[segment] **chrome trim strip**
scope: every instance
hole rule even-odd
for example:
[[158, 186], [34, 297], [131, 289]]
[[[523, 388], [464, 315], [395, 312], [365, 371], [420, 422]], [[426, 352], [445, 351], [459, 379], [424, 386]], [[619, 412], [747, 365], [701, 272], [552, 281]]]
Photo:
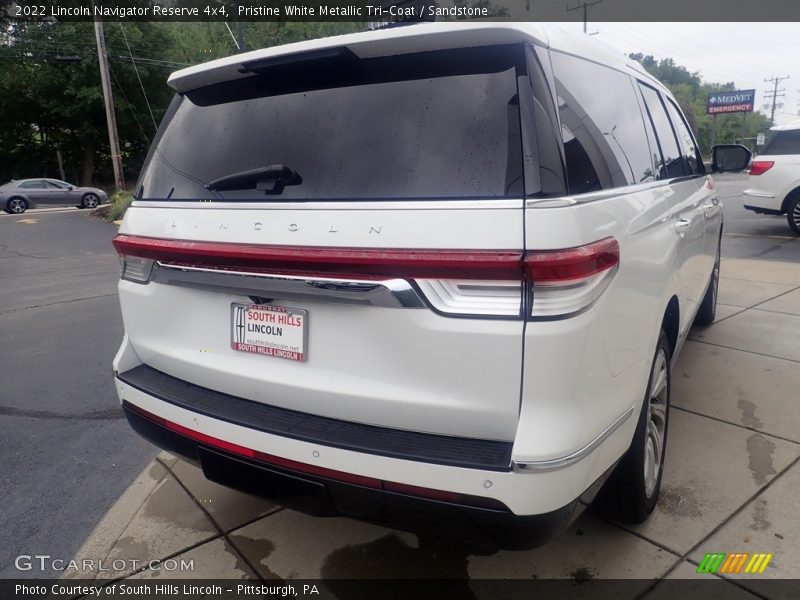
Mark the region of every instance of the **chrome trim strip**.
[[680, 177], [611, 188], [580, 194], [555, 197], [528, 198], [525, 203], [526, 208], [556, 208], [565, 207], [613, 198], [621, 197], [653, 189], [663, 188], [676, 183], [697, 179], [701, 177], [705, 178], [709, 174], [699, 174], [697, 175]]
[[542, 472], [556, 470], [568, 467], [584, 458], [589, 454], [631, 417], [634, 411], [634, 407], [630, 407], [625, 413], [620, 416], [587, 445], [572, 454], [559, 458], [541, 461], [512, 461], [512, 467], [515, 472], [526, 473]]
[[767, 193], [756, 192], [747, 190], [744, 190], [742, 193], [743, 196], [747, 196], [759, 198], [775, 199], [775, 195]]
[[188, 287], [217, 292], [285, 300], [307, 300], [343, 304], [368, 305], [391, 308], [426, 308], [425, 304], [411, 284], [403, 279], [393, 279], [377, 281], [279, 275], [221, 270], [197, 267], [176, 266], [155, 262], [151, 281], [162, 284]]

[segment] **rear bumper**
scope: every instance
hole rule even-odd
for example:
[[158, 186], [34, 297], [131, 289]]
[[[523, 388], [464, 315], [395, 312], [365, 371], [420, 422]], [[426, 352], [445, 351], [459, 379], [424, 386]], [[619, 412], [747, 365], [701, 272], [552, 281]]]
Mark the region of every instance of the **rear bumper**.
[[535, 547], [557, 536], [569, 526], [591, 500], [603, 481], [598, 481], [587, 493], [559, 509], [542, 514], [523, 516], [515, 515], [501, 503], [495, 502], [489, 507], [473, 506], [452, 502], [423, 498], [346, 482], [244, 457], [175, 431], [128, 402], [123, 402], [124, 413], [133, 429], [158, 446], [199, 465], [208, 479], [229, 487], [273, 500], [286, 507], [317, 516], [345, 516], [379, 524], [402, 530], [443, 536], [488, 547], [517, 548]]
[[774, 194], [756, 189], [748, 189], [743, 191], [743, 200], [744, 208], [760, 214], [772, 214], [777, 215], [781, 214], [781, 201]]

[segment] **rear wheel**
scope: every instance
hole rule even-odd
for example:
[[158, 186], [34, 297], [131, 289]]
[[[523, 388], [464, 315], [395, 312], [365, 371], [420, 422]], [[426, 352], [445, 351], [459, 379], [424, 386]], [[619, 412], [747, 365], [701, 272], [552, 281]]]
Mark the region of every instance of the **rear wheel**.
[[27, 202], [22, 198], [10, 198], [6, 204], [5, 211], [11, 214], [22, 214], [27, 210], [28, 206]]
[[627, 523], [641, 523], [653, 512], [658, 498], [663, 471], [668, 425], [670, 397], [670, 346], [666, 333], [662, 330], [659, 337], [642, 408], [632, 444], [598, 495], [596, 502], [597, 509], [607, 517]]
[[787, 220], [789, 225], [796, 234], [800, 235], [800, 194], [797, 194], [794, 199], [790, 201], [787, 207]]
[[720, 265], [721, 245], [721, 237], [720, 239], [716, 254], [715, 261], [707, 291], [701, 303], [694, 320], [694, 325], [704, 326], [711, 325], [715, 320], [719, 280]]

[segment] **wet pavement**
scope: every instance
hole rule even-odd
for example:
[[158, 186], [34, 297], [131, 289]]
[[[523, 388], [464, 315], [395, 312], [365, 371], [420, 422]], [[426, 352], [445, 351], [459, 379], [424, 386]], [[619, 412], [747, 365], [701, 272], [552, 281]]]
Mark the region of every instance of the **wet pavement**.
[[[126, 569], [100, 574], [101, 579], [163, 577], [297, 579], [399, 578], [434, 579], [561, 579], [577, 581], [602, 578], [638, 580], [625, 590], [629, 596], [661, 597], [658, 580], [717, 576], [695, 573], [706, 552], [767, 552], [775, 554], [763, 575], [727, 575], [730, 597], [772, 597], [762, 587], [764, 578], [800, 578], [800, 427], [798, 394], [800, 355], [800, 263], [729, 258], [722, 261], [718, 317], [714, 325], [693, 330], [674, 368], [670, 430], [661, 498], [652, 518], [638, 526], [622, 526], [586, 512], [563, 536], [540, 548], [528, 551], [487, 551], [444, 540], [400, 532], [348, 519], [310, 517], [208, 482], [198, 469], [163, 452], [147, 467], [96, 528], [74, 558], [113, 561], [125, 558]], [[193, 569], [177, 572], [134, 568], [130, 565], [155, 559], [193, 560]], [[97, 571], [71, 572], [66, 577], [93, 577]]]

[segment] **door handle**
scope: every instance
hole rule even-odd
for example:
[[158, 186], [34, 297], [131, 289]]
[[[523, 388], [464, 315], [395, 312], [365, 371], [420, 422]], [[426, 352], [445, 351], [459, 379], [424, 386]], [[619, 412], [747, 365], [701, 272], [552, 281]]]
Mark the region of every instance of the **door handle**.
[[690, 229], [692, 225], [692, 221], [688, 219], [682, 218], [678, 218], [674, 223], [675, 230], [682, 236]]

